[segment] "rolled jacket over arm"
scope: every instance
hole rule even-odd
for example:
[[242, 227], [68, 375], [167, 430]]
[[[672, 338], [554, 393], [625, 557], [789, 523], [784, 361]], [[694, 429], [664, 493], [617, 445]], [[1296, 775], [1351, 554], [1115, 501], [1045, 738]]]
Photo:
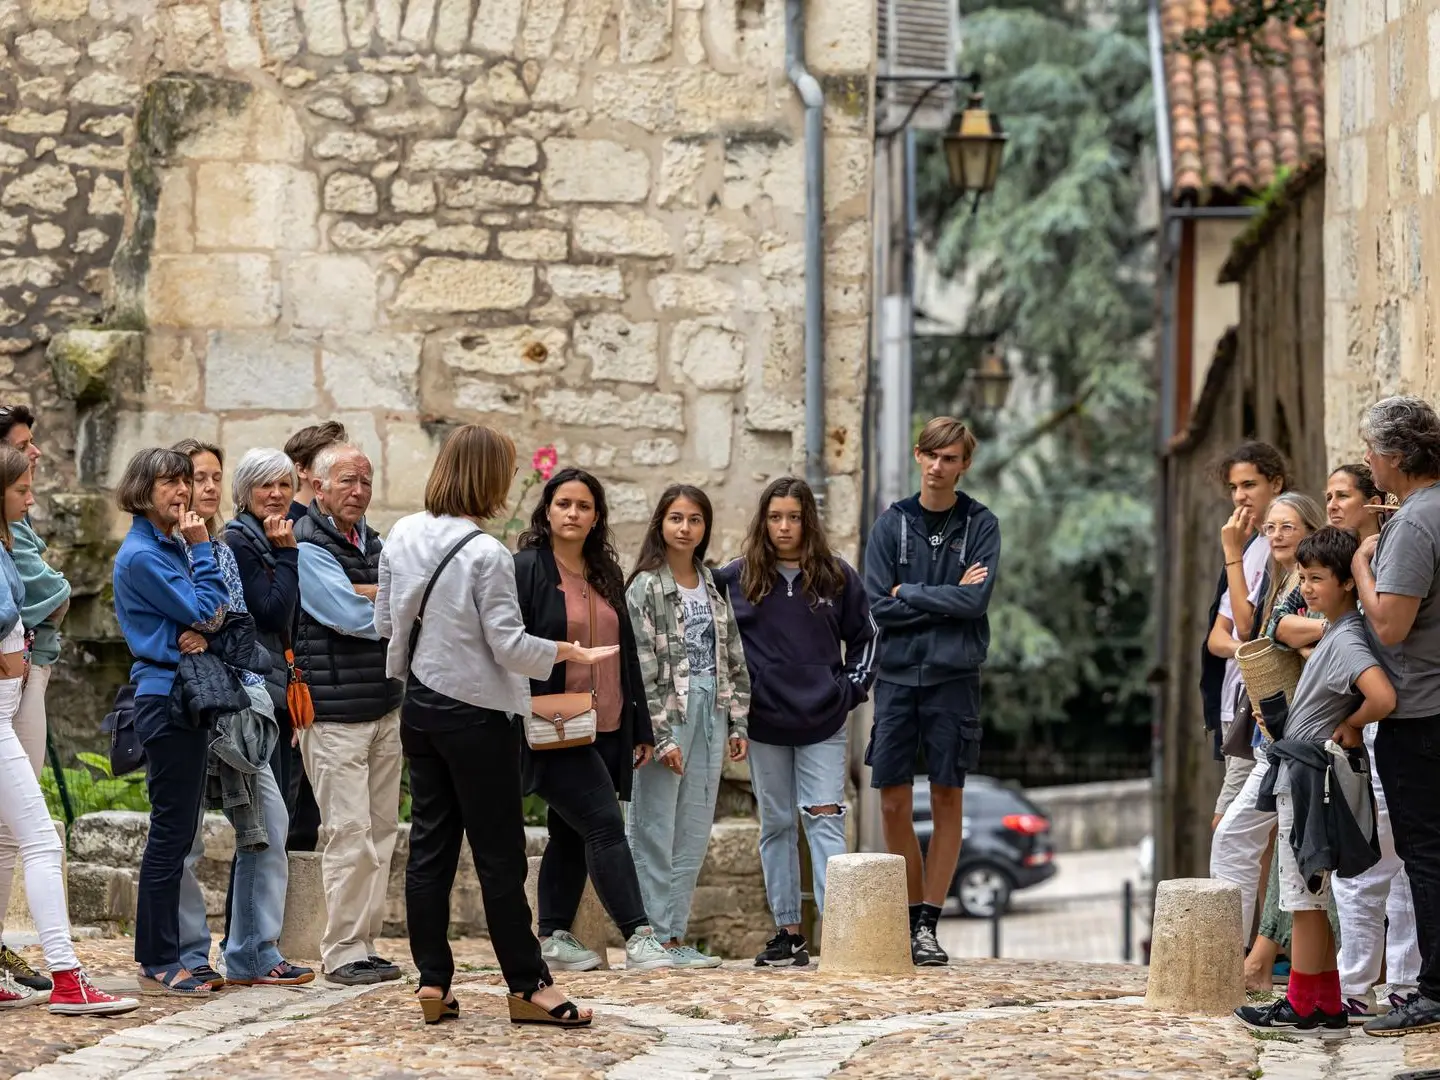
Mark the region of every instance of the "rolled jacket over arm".
[[11, 524], [12, 556], [24, 587], [24, 597], [21, 617], [26, 629], [34, 632], [30, 661], [37, 666], [50, 666], [58, 660], [60, 643], [59, 626], [47, 620], [71, 597], [71, 587], [64, 575], [49, 565], [42, 556], [48, 547], [26, 519]]

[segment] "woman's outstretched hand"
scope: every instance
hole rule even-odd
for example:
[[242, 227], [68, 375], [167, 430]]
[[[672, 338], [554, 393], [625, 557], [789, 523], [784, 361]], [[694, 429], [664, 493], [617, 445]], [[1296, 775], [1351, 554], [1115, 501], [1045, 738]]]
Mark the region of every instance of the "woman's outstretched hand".
[[557, 659], [576, 662], [585, 665], [593, 665], [618, 654], [620, 648], [618, 644], [614, 645], [597, 646], [588, 648], [582, 647], [577, 643], [568, 643], [568, 655], [561, 657], [557, 655]]

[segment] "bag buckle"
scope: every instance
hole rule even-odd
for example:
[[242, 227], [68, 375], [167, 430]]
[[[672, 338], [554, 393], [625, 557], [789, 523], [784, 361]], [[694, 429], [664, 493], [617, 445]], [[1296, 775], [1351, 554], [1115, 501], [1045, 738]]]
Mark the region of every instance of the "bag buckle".
[[557, 739], [563, 740], [566, 720], [557, 712], [551, 721], [555, 729]]

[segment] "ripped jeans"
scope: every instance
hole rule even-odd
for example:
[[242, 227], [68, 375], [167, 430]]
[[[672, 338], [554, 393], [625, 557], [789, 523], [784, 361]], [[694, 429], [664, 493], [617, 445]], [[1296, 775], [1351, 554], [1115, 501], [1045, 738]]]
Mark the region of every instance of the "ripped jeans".
[[[817, 744], [790, 747], [751, 741], [749, 749], [751, 780], [758, 805], [761, 827], [759, 849], [769, 905], [778, 927], [801, 922], [801, 881], [797, 813], [804, 814], [805, 834], [809, 843], [817, 908], [823, 911], [827, 861], [831, 856], [846, 853], [845, 786], [848, 730], [843, 726], [836, 734]], [[812, 814], [809, 808], [834, 805], [839, 811], [831, 814]]]

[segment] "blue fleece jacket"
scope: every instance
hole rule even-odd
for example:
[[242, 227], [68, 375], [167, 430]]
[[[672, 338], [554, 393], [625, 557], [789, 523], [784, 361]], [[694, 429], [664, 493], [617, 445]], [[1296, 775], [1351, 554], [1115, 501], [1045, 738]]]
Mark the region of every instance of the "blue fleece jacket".
[[212, 618], [229, 600], [229, 591], [209, 541], [192, 546], [193, 572], [180, 541], [161, 534], [147, 518], [136, 516], [117, 554], [113, 570], [114, 604], [117, 618], [135, 662], [131, 670], [136, 696], [169, 695], [180, 658], [178, 639], [181, 632]]
[[845, 582], [841, 596], [812, 607], [799, 578], [791, 586], [778, 572], [769, 593], [753, 606], [745, 596], [739, 582], [744, 560], [736, 560], [714, 572], [717, 587], [727, 588], [743, 643], [751, 682], [748, 736], [753, 741], [773, 745], [809, 745], [826, 740], [842, 727], [849, 713], [866, 699], [875, 676], [874, 661], [878, 633], [859, 574], [841, 559]]
[[[998, 520], [987, 507], [960, 491], [953, 520], [938, 547], [930, 547], [918, 494], [889, 506], [874, 524], [865, 553], [865, 581], [873, 616], [882, 630], [878, 679], [907, 686], [932, 686], [979, 671], [987, 656], [990, 635], [987, 611], [999, 574], [1001, 538]], [[959, 582], [970, 564], [983, 564], [989, 572], [983, 584], [962, 586]]]

